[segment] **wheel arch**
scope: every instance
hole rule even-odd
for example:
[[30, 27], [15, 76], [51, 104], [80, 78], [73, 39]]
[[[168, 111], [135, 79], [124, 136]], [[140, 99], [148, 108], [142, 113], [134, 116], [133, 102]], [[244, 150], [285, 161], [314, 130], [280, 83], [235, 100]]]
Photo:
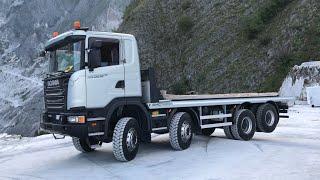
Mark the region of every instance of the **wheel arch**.
[[242, 103], [243, 104], [237, 106], [236, 111], [240, 109], [247, 109], [251, 111], [252, 112], [254, 113], [252, 114], [256, 114], [257, 111], [259, 106], [263, 105], [265, 103], [257, 103], [246, 102]]
[[276, 108], [276, 109], [279, 114], [279, 107], [277, 103], [273, 101], [268, 101], [265, 103], [268, 103], [272, 105]]
[[[152, 126], [151, 125], [151, 121], [149, 121], [150, 116], [148, 112], [144, 106], [140, 104], [136, 103], [129, 103], [124, 106], [123, 107], [123, 115], [135, 118], [138, 122], [140, 127], [145, 131], [150, 131]], [[133, 112], [135, 113], [132, 113]]]
[[105, 132], [109, 133], [108, 134], [108, 137], [112, 137], [113, 132], [116, 124], [122, 116], [123, 117], [127, 116], [135, 118], [138, 122], [142, 130], [147, 132], [151, 131], [151, 127], [152, 127], [150, 119], [151, 118], [145, 106], [141, 103], [141, 99], [139, 97], [137, 98], [117, 98], [115, 99], [105, 107], [106, 117]]
[[245, 102], [243, 103], [239, 106], [240, 107], [236, 109], [238, 110], [239, 109], [251, 109], [253, 105], [253, 104], [249, 102]]
[[169, 123], [174, 114], [178, 112], [184, 112], [188, 113], [191, 117], [192, 121], [194, 125], [193, 127], [196, 133], [201, 133], [201, 128], [199, 124], [199, 116], [197, 112], [194, 108], [178, 108], [174, 110], [171, 113], [169, 118], [168, 119], [168, 126], [169, 124]]

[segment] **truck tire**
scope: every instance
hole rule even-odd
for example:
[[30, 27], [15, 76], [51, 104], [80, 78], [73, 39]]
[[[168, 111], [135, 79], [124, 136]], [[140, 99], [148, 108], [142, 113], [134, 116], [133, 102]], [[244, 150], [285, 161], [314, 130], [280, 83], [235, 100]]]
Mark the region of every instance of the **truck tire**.
[[260, 131], [263, 132], [269, 133], [274, 131], [279, 121], [279, 115], [274, 105], [267, 103], [260, 106], [259, 107], [257, 111], [256, 117], [257, 119], [257, 126]]
[[88, 138], [82, 139], [76, 137], [72, 137], [72, 141], [74, 146], [78, 151], [86, 153], [87, 152], [91, 152], [95, 150], [94, 148], [91, 148], [91, 146], [90, 142]]
[[170, 144], [174, 150], [182, 150], [187, 149], [190, 145], [192, 140], [193, 134], [193, 130], [191, 118], [189, 114], [185, 112], [176, 112], [178, 113], [174, 114], [170, 122], [169, 131]]
[[228, 139], [234, 139], [235, 141], [235, 137], [232, 135], [231, 128], [230, 126], [224, 126], [223, 129], [225, 134]]
[[122, 118], [118, 121], [114, 130], [113, 137], [113, 153], [116, 159], [123, 162], [130, 161], [135, 158], [139, 148], [140, 139], [139, 136], [139, 130], [137, 121], [134, 118], [130, 117], [125, 117], [123, 118]]
[[231, 132], [235, 139], [239, 140], [243, 140], [247, 141], [251, 139], [252, 139], [256, 130], [256, 120], [254, 114], [249, 110], [245, 109], [241, 109], [236, 112], [233, 120], [233, 124], [231, 127]]
[[[264, 132], [258, 127], [258, 125], [256, 126], [256, 132]], [[257, 118], [256, 118], [257, 119]], [[257, 124], [257, 123], [256, 124]]]
[[202, 131], [202, 135], [207, 136], [211, 136], [211, 135], [215, 130], [215, 128], [208, 128], [200, 130]]

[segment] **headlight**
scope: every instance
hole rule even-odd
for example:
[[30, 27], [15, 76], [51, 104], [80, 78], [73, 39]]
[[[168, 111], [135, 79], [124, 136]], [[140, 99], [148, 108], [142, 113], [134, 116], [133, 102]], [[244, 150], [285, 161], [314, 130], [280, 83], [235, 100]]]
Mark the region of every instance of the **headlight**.
[[85, 123], [85, 116], [69, 116], [68, 118], [68, 122], [71, 123]]

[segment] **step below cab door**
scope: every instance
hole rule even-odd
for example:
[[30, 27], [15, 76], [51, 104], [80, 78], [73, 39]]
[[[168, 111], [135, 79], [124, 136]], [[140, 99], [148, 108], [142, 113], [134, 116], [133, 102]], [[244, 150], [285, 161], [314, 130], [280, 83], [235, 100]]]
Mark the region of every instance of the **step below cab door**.
[[88, 57], [88, 67], [86, 70], [86, 76], [87, 98], [87, 108], [103, 108], [114, 99], [120, 97], [124, 97], [125, 92], [125, 88], [124, 75], [125, 74], [123, 62], [123, 50], [121, 41], [121, 37], [117, 36], [109, 36], [104, 35], [102, 36], [88, 37]]

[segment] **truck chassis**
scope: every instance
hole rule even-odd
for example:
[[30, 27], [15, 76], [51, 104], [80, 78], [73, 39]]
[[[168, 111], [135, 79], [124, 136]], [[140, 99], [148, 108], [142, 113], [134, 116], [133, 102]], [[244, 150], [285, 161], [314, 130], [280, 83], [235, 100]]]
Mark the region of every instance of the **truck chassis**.
[[[41, 127], [48, 130], [53, 133], [65, 134], [73, 137], [73, 142], [76, 148], [83, 152], [91, 152], [97, 147], [101, 146], [102, 142], [113, 142], [113, 149], [116, 159], [123, 161], [131, 161], [137, 154], [140, 142], [151, 142], [151, 133], [159, 133], [157, 134], [169, 133], [170, 143], [173, 149], [178, 150], [184, 150], [190, 146], [193, 134], [210, 136], [214, 132], [215, 128], [222, 128], [228, 138], [238, 140], [249, 140], [253, 137], [255, 132], [260, 132], [271, 133], [276, 127], [280, 117], [287, 118], [286, 114], [288, 107], [287, 103], [292, 98], [278, 97], [247, 97], [243, 98], [196, 99], [186, 100], [160, 100], [159, 102], [143, 104], [140, 100], [135, 98], [130, 100], [117, 100], [115, 104], [119, 104], [102, 109], [88, 109], [83, 111], [81, 115], [85, 115], [87, 123], [76, 125], [45, 123], [49, 122], [48, 117], [52, 118], [54, 114], [49, 115], [45, 114]], [[73, 113], [66, 113], [65, 116], [76, 115]], [[61, 112], [58, 117], [63, 119]]]

